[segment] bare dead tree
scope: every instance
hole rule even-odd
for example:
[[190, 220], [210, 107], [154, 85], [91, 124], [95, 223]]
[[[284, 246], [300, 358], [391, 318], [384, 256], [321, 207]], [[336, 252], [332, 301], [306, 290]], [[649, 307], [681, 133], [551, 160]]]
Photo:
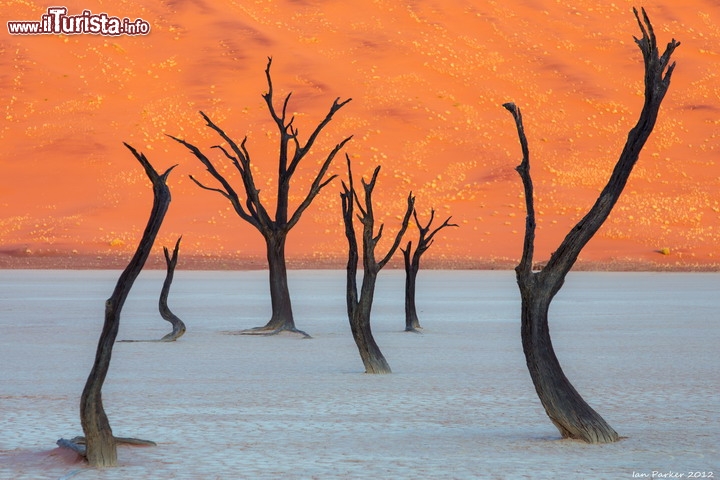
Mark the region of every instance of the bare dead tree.
[[167, 268], [166, 275], [159, 300], [159, 310], [162, 317], [172, 325], [172, 331], [160, 339], [161, 342], [168, 342], [175, 341], [186, 332], [186, 327], [183, 321], [172, 312], [168, 306], [167, 302], [171, 285], [174, 277], [174, 273], [177, 263], [180, 244], [182, 237], [178, 237], [171, 257], [167, 247], [163, 247], [163, 250]]
[[204, 113], [200, 112], [207, 125], [216, 132], [229, 147], [215, 145], [234, 166], [242, 179], [244, 200], [199, 148], [181, 139], [170, 136], [190, 150], [202, 163], [213, 178], [220, 184], [221, 188], [207, 187], [193, 176], [189, 177], [201, 188], [219, 193], [229, 201], [238, 215], [260, 232], [266, 243], [272, 311], [272, 317], [265, 326], [246, 330], [240, 333], [274, 334], [284, 330], [308, 335], [295, 327], [287, 279], [285, 248], [287, 234], [298, 222], [303, 214], [323, 188], [334, 179], [336, 175], [325, 176], [335, 156], [352, 137], [347, 137], [335, 146], [321, 165], [306, 195], [294, 211], [290, 212], [289, 196], [291, 181], [300, 163], [308, 153], [323, 129], [330, 123], [335, 113], [351, 100], [335, 100], [326, 116], [314, 129], [304, 144], [300, 142], [298, 129], [293, 125], [295, 117], [287, 118], [287, 109], [291, 94], [286, 95], [279, 114], [273, 103], [274, 92], [270, 72], [272, 61], [269, 57], [265, 72], [269, 89], [263, 96], [271, 116], [279, 130], [279, 162], [275, 218], [271, 217], [261, 200], [259, 191], [256, 187], [252, 172], [250, 154], [246, 147], [247, 136], [238, 144], [232, 139]]
[[635, 8], [634, 13], [643, 36], [635, 39], [643, 55], [645, 71], [645, 101], [637, 124], [631, 129], [618, 161], [607, 183], [593, 206], [568, 234], [541, 271], [532, 271], [536, 221], [533, 198], [533, 186], [530, 173], [529, 150], [520, 111], [513, 103], [503, 105], [514, 117], [523, 154], [522, 162], [517, 168], [524, 186], [527, 212], [523, 251], [516, 273], [522, 301], [521, 332], [523, 348], [528, 368], [537, 393], [546, 412], [563, 437], [583, 440], [589, 443], [604, 443], [617, 441], [619, 436], [602, 417], [589, 406], [571, 384], [563, 372], [552, 346], [548, 325], [548, 314], [550, 303], [563, 284], [565, 277], [572, 267], [582, 249], [604, 223], [620, 196], [643, 147], [654, 127], [662, 101], [668, 89], [675, 64], [668, 65], [672, 54], [681, 43], [673, 39], [660, 57], [652, 26], [643, 8], [642, 20]]
[[[392, 246], [381, 260], [376, 260], [375, 249], [382, 236], [384, 224], [381, 224], [376, 235], [374, 225], [375, 220], [372, 202], [372, 195], [381, 166], [375, 168], [370, 182], [361, 179], [364, 191], [364, 200], [362, 204], [354, 188], [350, 158], [346, 155], [348, 170], [348, 184], [342, 182], [343, 190], [341, 194], [342, 210], [346, 236], [349, 244], [347, 269], [347, 286], [346, 295], [348, 315], [352, 333], [367, 373], [376, 374], [386, 374], [391, 373], [390, 367], [375, 341], [371, 331], [370, 318], [376, 282], [378, 273], [389, 261], [397, 249], [406, 230], [414, 207], [415, 197], [410, 193], [407, 199], [407, 209]], [[357, 267], [359, 259], [358, 244], [354, 227], [355, 205], [359, 211], [357, 217], [362, 225], [363, 270], [364, 274], [359, 297], [357, 286]]]
[[412, 241], [408, 241], [406, 248], [401, 250], [403, 254], [406, 277], [405, 286], [405, 308], [406, 324], [405, 331], [412, 332], [417, 332], [421, 328], [417, 314], [416, 301], [416, 284], [417, 276], [420, 266], [420, 261], [421, 257], [433, 243], [435, 235], [444, 228], [449, 227], [458, 227], [458, 225], [449, 223], [451, 217], [448, 217], [442, 224], [431, 231], [431, 227], [434, 219], [435, 212], [432, 208], [430, 217], [426, 225], [423, 226], [419, 221], [416, 209], [413, 209], [413, 217], [419, 232], [418, 244], [414, 251], [412, 249]]
[[108, 467], [117, 465], [117, 443], [125, 443], [146, 445], [155, 443], [144, 440], [114, 437], [113, 433], [103, 406], [101, 390], [108, 372], [113, 348], [120, 324], [120, 314], [125, 301], [137, 277], [141, 271], [149, 255], [172, 198], [166, 180], [173, 167], [169, 168], [161, 175], [157, 173], [145, 156], [129, 145], [125, 144], [144, 168], [153, 186], [154, 200], [149, 220], [135, 253], [127, 266], [118, 279], [115, 289], [105, 305], [105, 321], [99, 340], [94, 363], [81, 396], [80, 415], [84, 437], [77, 437], [72, 440], [59, 439], [58, 445], [70, 448], [84, 455], [90, 465], [96, 467]]
[[163, 247], [167, 268], [166, 276], [159, 299], [159, 311], [163, 319], [171, 323], [172, 327], [172, 331], [161, 338], [156, 340], [119, 340], [118, 342], [132, 343], [145, 342], [168, 342], [175, 341], [186, 332], [186, 327], [183, 321], [170, 310], [167, 303], [169, 292], [172, 282], [177, 261], [180, 242], [182, 238], [181, 236], [177, 241], [171, 258], [167, 247]]

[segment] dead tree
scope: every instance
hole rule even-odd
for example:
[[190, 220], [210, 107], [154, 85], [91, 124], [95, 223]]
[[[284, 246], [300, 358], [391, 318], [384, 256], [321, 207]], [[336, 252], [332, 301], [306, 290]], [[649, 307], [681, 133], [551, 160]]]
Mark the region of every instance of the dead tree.
[[449, 217], [439, 226], [431, 231], [431, 226], [433, 222], [435, 213], [434, 209], [431, 209], [430, 219], [425, 226], [421, 225], [417, 215], [417, 211], [414, 208], [413, 213], [414, 220], [419, 232], [418, 244], [414, 252], [412, 249], [412, 241], [408, 241], [406, 248], [401, 250], [403, 253], [406, 277], [405, 286], [405, 308], [406, 324], [405, 331], [412, 332], [417, 332], [421, 327], [418, 319], [416, 305], [416, 284], [417, 276], [420, 266], [420, 261], [421, 257], [432, 244], [434, 240], [434, 236], [441, 230], [446, 227], [457, 227], [458, 225], [449, 223], [451, 217]]
[[334, 147], [324, 160], [306, 195], [294, 211], [290, 212], [289, 197], [291, 181], [300, 163], [308, 153], [320, 133], [331, 120], [336, 112], [351, 100], [335, 100], [326, 116], [314, 129], [304, 144], [300, 143], [298, 129], [293, 125], [294, 116], [288, 119], [287, 108], [291, 94], [286, 95], [279, 114], [273, 103], [274, 92], [270, 72], [272, 59], [269, 58], [265, 72], [269, 89], [263, 96], [271, 116], [279, 130], [279, 163], [275, 215], [273, 219], [262, 202], [253, 177], [250, 154], [246, 147], [247, 136], [238, 144], [232, 139], [204, 113], [200, 112], [207, 125], [217, 133], [230, 148], [220, 145], [215, 146], [234, 166], [242, 179], [244, 200], [199, 148], [179, 138], [171, 137], [189, 149], [202, 163], [213, 178], [220, 184], [221, 188], [208, 187], [194, 177], [189, 177], [201, 188], [217, 192], [228, 199], [237, 214], [260, 232], [266, 243], [272, 311], [272, 317], [265, 326], [247, 330], [241, 333], [271, 334], [286, 330], [306, 334], [296, 329], [293, 316], [287, 278], [285, 247], [287, 234], [298, 222], [305, 211], [323, 188], [338, 175], [331, 175], [326, 178], [326, 174], [335, 156], [352, 137], [347, 137]]
[[160, 339], [161, 342], [170, 342], [176, 340], [186, 332], [186, 327], [183, 321], [172, 312], [169, 308], [167, 302], [171, 285], [173, 280], [175, 268], [177, 264], [179, 248], [182, 237], [178, 237], [171, 257], [167, 247], [163, 247], [163, 250], [167, 268], [166, 277], [164, 281], [159, 300], [159, 310], [162, 317], [172, 325], [172, 331]]
[[135, 253], [127, 266], [118, 279], [115, 289], [105, 305], [105, 321], [99, 340], [94, 363], [81, 396], [80, 415], [84, 436], [70, 440], [60, 439], [57, 444], [70, 448], [84, 455], [90, 465], [96, 467], [117, 466], [117, 443], [126, 443], [147, 445], [154, 443], [149, 441], [114, 437], [113, 433], [103, 406], [101, 390], [108, 372], [113, 348], [120, 324], [120, 314], [125, 301], [137, 277], [141, 271], [149, 255], [170, 203], [171, 197], [166, 180], [173, 166], [160, 175], [156, 172], [145, 156], [129, 145], [125, 144], [144, 168], [153, 186], [154, 200], [149, 220]]
[[643, 147], [654, 127], [661, 103], [668, 89], [675, 64], [668, 65], [673, 51], [681, 44], [673, 39], [660, 57], [652, 25], [643, 9], [641, 18], [634, 8], [634, 13], [643, 36], [635, 40], [643, 54], [645, 71], [645, 101], [637, 124], [631, 129], [618, 161], [607, 183], [593, 206], [568, 234], [542, 270], [533, 272], [533, 253], [536, 222], [529, 159], [529, 150], [519, 109], [510, 102], [503, 106], [513, 114], [524, 158], [517, 169], [523, 182], [527, 211], [523, 251], [516, 273], [522, 301], [521, 320], [521, 337], [527, 365], [537, 393], [546, 412], [563, 437], [583, 440], [589, 443], [604, 443], [617, 441], [619, 437], [615, 430], [608, 425], [604, 419], [587, 404], [565, 376], [553, 349], [548, 326], [548, 314], [550, 303], [559, 290], [582, 249], [604, 223], [620, 196]]
[[[380, 225], [377, 236], [374, 232], [374, 215], [372, 203], [372, 195], [380, 168], [376, 167], [369, 183], [361, 179], [364, 191], [364, 206], [360, 201], [354, 187], [349, 156], [346, 155], [348, 170], [348, 184], [342, 182], [343, 190], [341, 194], [342, 210], [346, 236], [349, 244], [347, 269], [347, 286], [346, 295], [348, 315], [352, 333], [367, 373], [376, 374], [392, 373], [390, 367], [375, 341], [371, 330], [370, 319], [374, 293], [378, 273], [388, 262], [396, 251], [407, 228], [415, 200], [411, 192], [407, 199], [407, 209], [393, 244], [383, 258], [377, 262], [375, 255], [375, 247], [382, 237], [384, 225]], [[359, 259], [358, 244], [354, 227], [355, 205], [359, 211], [357, 217], [362, 225], [363, 279], [359, 297], [357, 286], [357, 268]]]
[[167, 247], [163, 247], [164, 254], [167, 266], [167, 270], [166, 277], [161, 292], [159, 300], [159, 311], [163, 319], [171, 323], [172, 327], [172, 331], [161, 338], [157, 340], [119, 340], [118, 342], [132, 343], [145, 342], [170, 342], [176, 340], [186, 332], [186, 327], [183, 321], [170, 310], [167, 303], [169, 292], [172, 282], [177, 261], [180, 242], [182, 237], [179, 237], [177, 241], [171, 258]]

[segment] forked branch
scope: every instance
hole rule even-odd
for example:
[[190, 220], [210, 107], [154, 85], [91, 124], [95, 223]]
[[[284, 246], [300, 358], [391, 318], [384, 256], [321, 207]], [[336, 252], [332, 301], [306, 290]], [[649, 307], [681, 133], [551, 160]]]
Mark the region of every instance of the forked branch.
[[337, 177], [337, 175], [332, 175], [327, 178], [325, 178], [327, 172], [332, 162], [339, 151], [344, 147], [346, 143], [352, 139], [352, 136], [349, 136], [336, 145], [323, 163], [314, 179], [306, 196], [289, 219], [287, 226], [288, 230], [292, 228], [299, 220], [304, 212], [311, 204], [321, 190]]
[[[664, 53], [660, 57], [653, 28], [643, 8], [642, 19], [635, 8], [634, 13], [643, 35], [641, 39], [635, 39], [643, 55], [645, 71], [645, 101], [636, 125], [630, 130], [627, 140], [609, 180], [595, 203], [588, 212], [567, 235], [561, 244], [551, 257], [544, 270], [557, 267], [557, 272], [564, 276], [572, 267], [582, 249], [595, 234], [606, 220], [620, 196], [646, 142], [654, 128], [662, 101], [668, 89], [675, 64], [669, 64], [671, 56], [680, 43], [674, 39], [668, 44]], [[523, 152], [523, 161], [517, 169], [523, 180], [528, 211], [523, 256], [519, 268], [528, 271], [532, 268], [532, 245], [534, 241], [535, 218], [532, 195], [532, 185], [529, 172], [529, 152], [519, 109], [512, 102], [503, 105], [513, 114]]]
[[[420, 221], [417, 214], [417, 210], [413, 208], [413, 217], [419, 232], [418, 244], [415, 251], [415, 255], [419, 257], [433, 244], [435, 235], [441, 230], [448, 227], [458, 227], [458, 225], [450, 222], [451, 216], [446, 219], [443, 223], [431, 231], [431, 227], [435, 217], [435, 210], [431, 208], [430, 216], [427, 223], [423, 226]], [[410, 242], [408, 242], [407, 250], [401, 250], [405, 253], [411, 250]]]

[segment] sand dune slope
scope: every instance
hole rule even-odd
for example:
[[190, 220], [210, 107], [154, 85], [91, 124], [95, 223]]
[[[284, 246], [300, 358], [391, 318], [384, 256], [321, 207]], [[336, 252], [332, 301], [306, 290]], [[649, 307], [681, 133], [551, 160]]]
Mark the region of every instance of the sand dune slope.
[[[369, 175], [378, 163], [383, 167], [377, 191], [377, 205], [392, 232], [408, 191], [414, 191], [423, 218], [434, 207], [442, 218], [451, 215], [462, 228], [443, 231], [432, 250], [432, 261], [446, 266], [508, 265], [519, 256], [524, 214], [522, 187], [513, 169], [521, 157], [512, 122], [500, 104], [511, 100], [523, 109], [532, 154], [539, 212], [538, 261], [545, 260], [570, 228], [591, 205], [608, 176], [642, 105], [642, 58], [632, 38], [640, 34], [629, 2], [499, 2], [373, 1], [356, 8], [342, 1], [122, 1], [111, 5], [91, 0], [65, 2], [70, 15], [88, 11], [148, 21], [149, 35], [0, 35], [0, 94], [4, 119], [0, 126], [0, 266], [114, 266], [132, 250], [143, 227], [151, 196], [148, 183], [122, 141], [145, 152], [158, 169], [180, 164], [169, 180], [175, 197], [160, 239], [167, 246], [183, 233], [185, 255], [202, 266], [262, 263], [263, 243], [256, 231], [239, 219], [220, 195], [198, 189], [187, 177], [192, 174], [211, 184], [200, 163], [165, 135], [172, 134], [194, 142], [206, 152], [221, 140], [202, 123], [198, 110], [206, 112], [235, 139], [247, 138], [262, 195], [272, 209], [278, 134], [260, 95], [267, 89], [263, 69], [272, 55], [277, 106], [288, 92], [294, 93], [287, 108], [305, 139], [336, 98], [353, 98], [316, 142], [315, 152], [298, 172], [292, 195], [296, 205], [306, 192], [317, 164], [340, 139], [354, 135], [345, 151], [353, 160], [357, 175]], [[617, 209], [580, 259], [607, 266], [670, 268], [714, 268], [718, 263], [715, 247], [720, 241], [720, 165], [718, 161], [718, 57], [720, 10], [714, 1], [657, 1], [647, 7], [661, 47], [673, 37], [683, 42], [675, 55], [678, 65], [659, 120]], [[326, 189], [289, 239], [288, 254], [298, 265], [337, 264], [344, 250], [337, 180]], [[40, 1], [0, 4], [3, 19], [39, 20], [49, 7]], [[231, 168], [215, 150], [214, 157], [235, 183]], [[346, 176], [341, 158], [330, 173]]]

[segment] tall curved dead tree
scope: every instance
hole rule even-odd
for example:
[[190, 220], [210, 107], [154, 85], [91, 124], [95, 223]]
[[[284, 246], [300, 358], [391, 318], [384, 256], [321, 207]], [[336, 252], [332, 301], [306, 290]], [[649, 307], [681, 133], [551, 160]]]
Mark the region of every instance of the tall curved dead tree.
[[517, 168], [524, 186], [527, 212], [523, 251], [516, 273], [522, 301], [521, 332], [523, 348], [528, 368], [537, 393], [546, 412], [563, 437], [583, 440], [589, 443], [604, 443], [617, 441], [619, 437], [615, 430], [585, 402], [564, 374], [552, 346], [548, 325], [548, 312], [551, 301], [559, 290], [582, 249], [604, 223], [620, 196], [642, 149], [654, 127], [662, 101], [668, 89], [675, 64], [669, 64], [671, 54], [681, 44], [673, 39], [667, 46], [663, 54], [659, 54], [652, 26], [644, 10], [641, 17], [635, 8], [634, 13], [643, 36], [635, 40], [643, 54], [645, 71], [645, 101], [637, 124], [630, 131], [625, 145], [607, 184], [590, 210], [567, 235], [542, 271], [532, 271], [535, 229], [536, 225], [528, 146], [519, 109], [512, 102], [504, 105], [514, 117], [523, 154], [522, 162]]
[[307, 155], [321, 132], [331, 121], [335, 113], [351, 100], [335, 100], [326, 116], [315, 128], [304, 143], [300, 143], [298, 130], [294, 124], [294, 117], [287, 118], [287, 109], [291, 94], [285, 97], [280, 112], [276, 110], [273, 97], [274, 93], [270, 70], [272, 60], [270, 57], [265, 71], [269, 90], [263, 96], [271, 116], [279, 131], [279, 162], [275, 214], [273, 219], [261, 200], [259, 191], [256, 187], [251, 166], [250, 154], [246, 147], [247, 136], [238, 144], [232, 139], [204, 113], [200, 112], [207, 125], [219, 135], [227, 146], [215, 145], [232, 164], [241, 176], [244, 200], [199, 148], [181, 139], [170, 136], [190, 150], [202, 163], [213, 178], [220, 184], [220, 188], [207, 187], [193, 176], [189, 177], [201, 188], [217, 192], [228, 199], [237, 214], [260, 232], [266, 243], [272, 311], [272, 317], [265, 326], [247, 330], [242, 333], [269, 334], [287, 330], [302, 333], [295, 327], [287, 278], [285, 248], [287, 234], [298, 222], [303, 214], [323, 188], [334, 179], [336, 175], [325, 176], [335, 156], [352, 137], [347, 137], [335, 146], [322, 163], [304, 199], [291, 211], [289, 199], [291, 181], [300, 163]]
[[403, 254], [406, 277], [405, 286], [405, 308], [406, 324], [405, 331], [412, 332], [416, 332], [423, 327], [420, 326], [416, 305], [416, 286], [417, 276], [420, 266], [420, 261], [421, 257], [433, 243], [435, 235], [444, 228], [449, 227], [458, 227], [458, 225], [449, 223], [451, 217], [449, 217], [439, 226], [431, 230], [431, 227], [434, 220], [435, 212], [432, 208], [428, 223], [423, 226], [418, 219], [417, 211], [413, 209], [413, 216], [416, 225], [419, 231], [418, 243], [414, 251], [412, 249], [412, 241], [408, 241], [406, 248], [401, 250]]
[[120, 324], [120, 313], [127, 297], [135, 281], [142, 269], [149, 255], [170, 203], [171, 197], [166, 181], [172, 167], [162, 174], [158, 174], [144, 155], [129, 145], [125, 144], [144, 168], [153, 186], [154, 200], [148, 223], [134, 255], [118, 279], [115, 289], [105, 305], [105, 321], [99, 340], [94, 363], [81, 396], [80, 415], [84, 437], [77, 437], [70, 441], [63, 439], [58, 440], [59, 445], [71, 448], [84, 455], [91, 466], [98, 467], [117, 466], [117, 443], [124, 443], [148, 445], [154, 443], [142, 440], [115, 437], [113, 433], [103, 406], [101, 390], [108, 372], [113, 348]]
[[[350, 160], [346, 154], [348, 169], [348, 184], [342, 182], [343, 190], [341, 194], [342, 210], [346, 236], [349, 244], [347, 269], [347, 286], [346, 295], [348, 315], [352, 333], [367, 373], [376, 374], [386, 374], [391, 373], [390, 367], [375, 341], [371, 331], [370, 318], [376, 282], [378, 273], [388, 262], [396, 251], [407, 228], [415, 200], [411, 192], [407, 199], [407, 209], [394, 241], [385, 256], [380, 261], [376, 260], [375, 249], [382, 236], [384, 224], [380, 226], [376, 236], [374, 226], [375, 220], [372, 202], [372, 195], [381, 166], [376, 167], [369, 183], [361, 179], [364, 191], [364, 202], [361, 202], [354, 188]], [[357, 286], [357, 267], [359, 259], [358, 243], [354, 227], [355, 205], [359, 211], [357, 217], [362, 225], [363, 279], [359, 296]]]

